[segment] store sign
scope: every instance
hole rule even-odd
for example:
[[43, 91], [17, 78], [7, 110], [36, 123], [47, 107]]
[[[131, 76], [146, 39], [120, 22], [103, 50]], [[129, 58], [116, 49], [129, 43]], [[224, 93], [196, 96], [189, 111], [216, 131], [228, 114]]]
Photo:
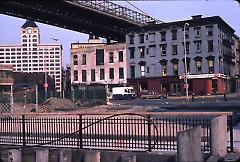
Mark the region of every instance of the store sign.
[[[212, 78], [217, 78], [218, 77], [225, 78], [227, 77], [223, 74], [217, 73], [219, 74], [206, 74], [192, 75], [187, 75], [187, 79], [197, 79]], [[180, 75], [180, 79], [184, 79], [185, 77], [185, 75], [181, 76]]]

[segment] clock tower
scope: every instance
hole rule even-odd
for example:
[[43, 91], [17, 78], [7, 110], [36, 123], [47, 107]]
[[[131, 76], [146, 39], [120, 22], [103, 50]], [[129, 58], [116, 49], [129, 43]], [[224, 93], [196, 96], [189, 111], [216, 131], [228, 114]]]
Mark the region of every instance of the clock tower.
[[40, 43], [40, 37], [39, 30], [38, 26], [35, 23], [35, 22], [31, 20], [28, 20], [22, 25], [21, 30], [21, 44], [23, 47], [27, 47], [30, 48], [38, 46]]

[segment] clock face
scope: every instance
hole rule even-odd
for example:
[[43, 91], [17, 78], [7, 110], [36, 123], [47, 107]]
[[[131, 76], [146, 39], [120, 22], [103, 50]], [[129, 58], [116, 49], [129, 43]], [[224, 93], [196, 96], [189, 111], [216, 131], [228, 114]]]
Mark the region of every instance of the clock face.
[[32, 29], [30, 28], [28, 28], [27, 31], [27, 33], [30, 33], [28, 34], [32, 33]]

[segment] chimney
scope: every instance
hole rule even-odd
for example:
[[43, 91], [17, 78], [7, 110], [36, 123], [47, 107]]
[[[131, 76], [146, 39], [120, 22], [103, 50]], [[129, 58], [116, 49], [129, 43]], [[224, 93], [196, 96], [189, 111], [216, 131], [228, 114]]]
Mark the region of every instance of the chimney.
[[197, 19], [202, 18], [202, 15], [194, 15], [193, 14], [192, 19]]

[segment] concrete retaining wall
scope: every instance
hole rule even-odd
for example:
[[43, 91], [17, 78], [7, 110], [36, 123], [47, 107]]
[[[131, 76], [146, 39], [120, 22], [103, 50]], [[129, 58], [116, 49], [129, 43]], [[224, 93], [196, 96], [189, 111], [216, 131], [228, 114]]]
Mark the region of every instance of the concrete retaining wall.
[[90, 150], [82, 149], [84, 150], [70, 149], [58, 149], [48, 148], [50, 149], [44, 148], [26, 148], [22, 149], [12, 149], [8, 151], [11, 152], [8, 156], [9, 160], [3, 162], [175, 162], [176, 156], [176, 152], [174, 152], [166, 154], [144, 152], [137, 152], [115, 151], [102, 151]]

